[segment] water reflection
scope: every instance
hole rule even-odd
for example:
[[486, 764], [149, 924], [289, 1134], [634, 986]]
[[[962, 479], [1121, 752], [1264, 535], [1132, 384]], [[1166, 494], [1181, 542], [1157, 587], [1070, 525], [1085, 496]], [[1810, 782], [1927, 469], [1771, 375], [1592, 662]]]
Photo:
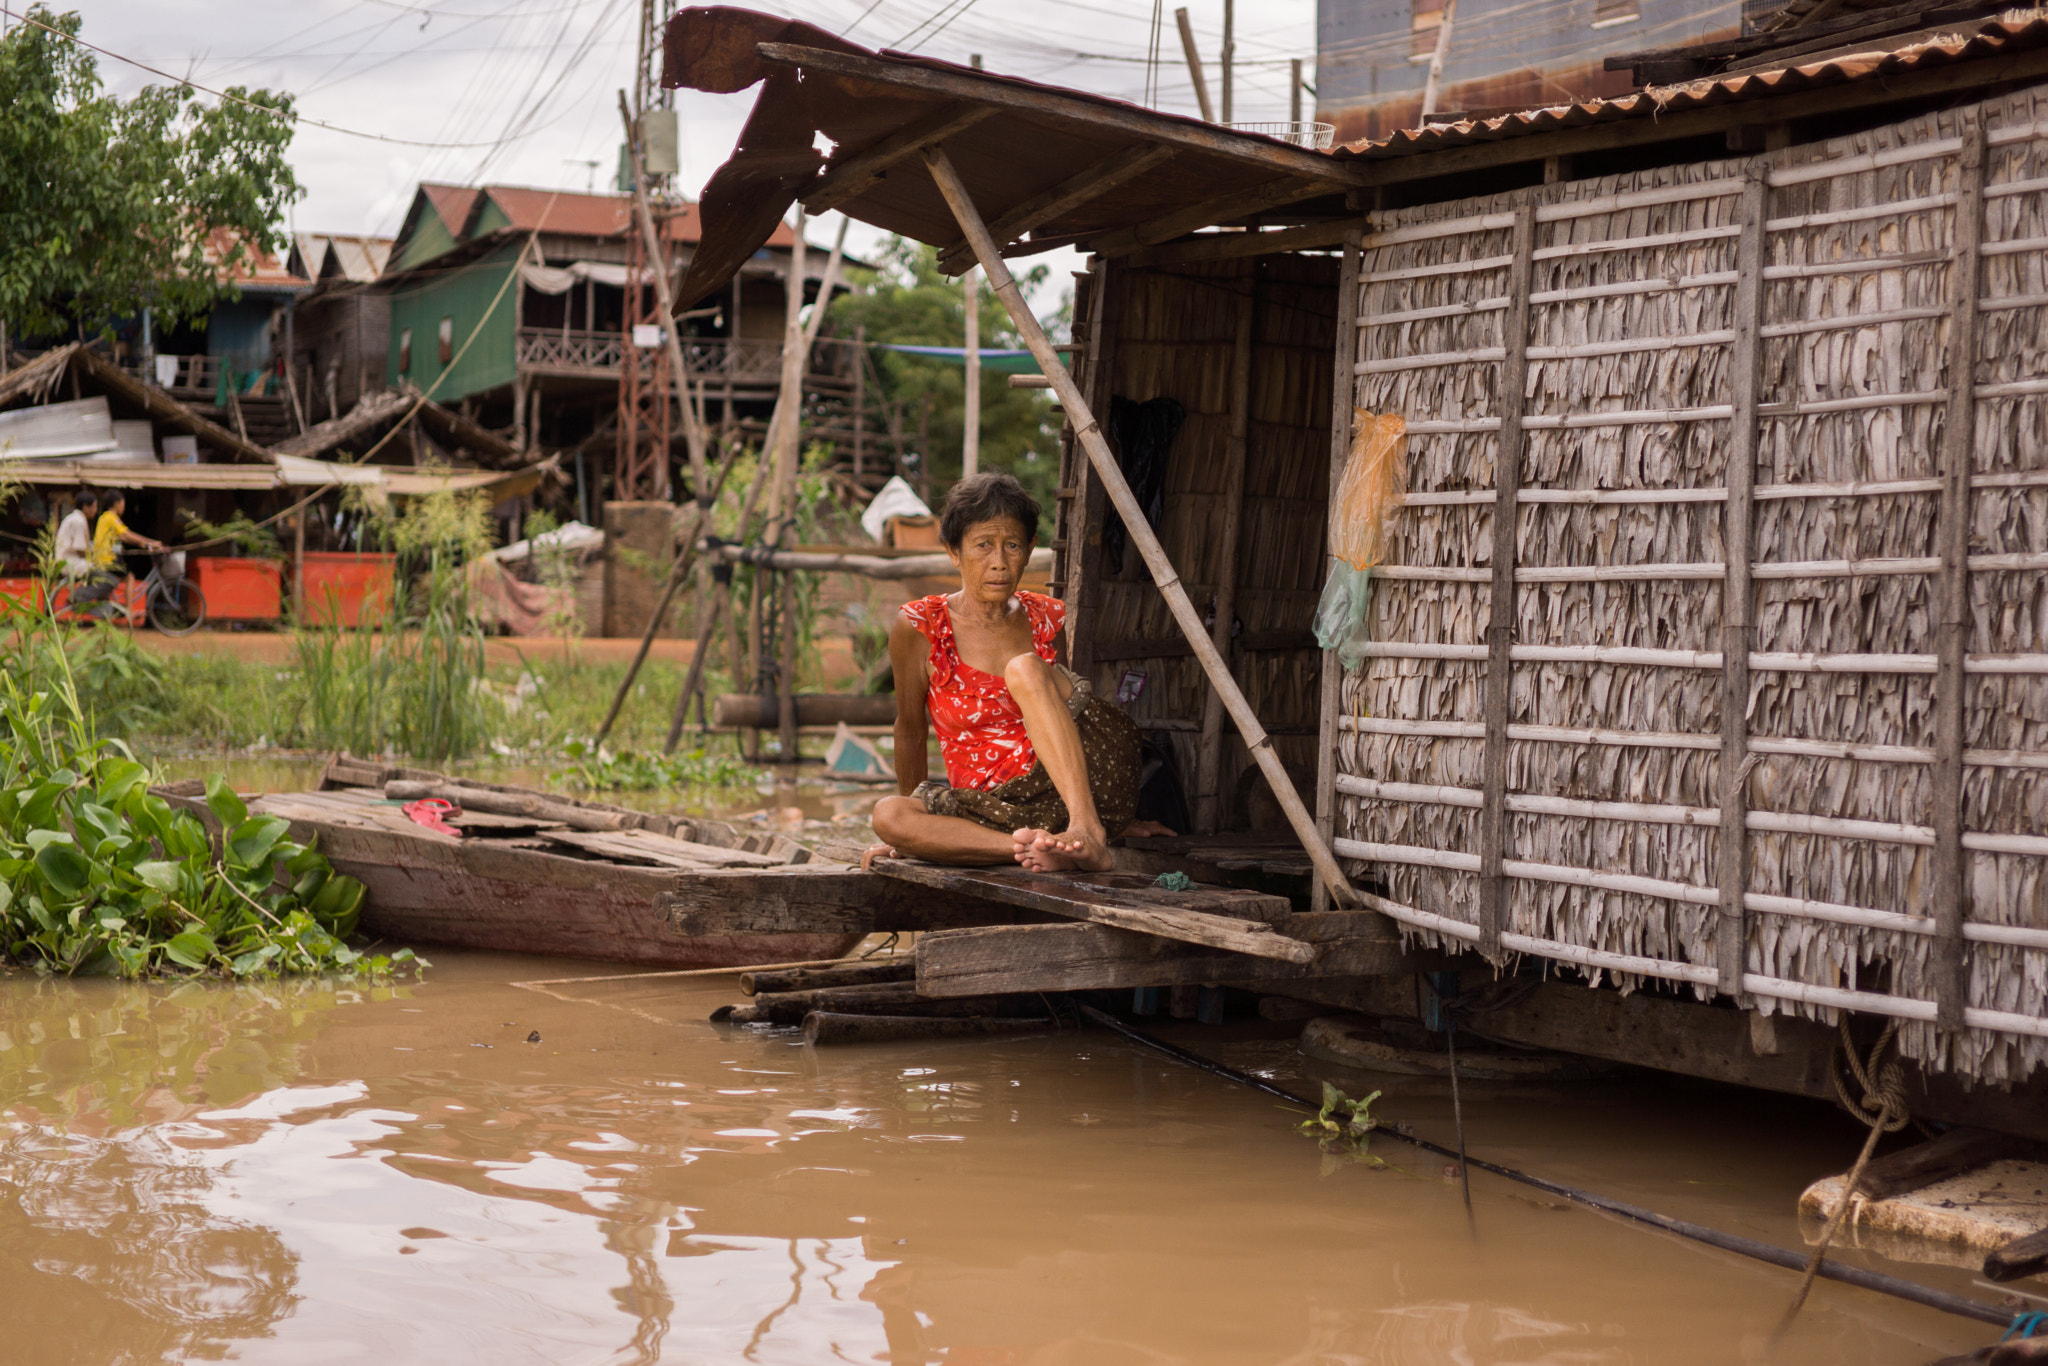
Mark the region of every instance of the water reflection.
[[[816, 1363], [1078, 1366], [1115, 1363], [1661, 1363], [1741, 1360], [1782, 1308], [1782, 1277], [1481, 1184], [1476, 1237], [1435, 1170], [1322, 1169], [1279, 1109], [1091, 1034], [811, 1053], [782, 1034], [712, 1028], [703, 1016], [730, 989], [656, 977], [576, 986], [572, 999], [512, 987], [537, 965], [450, 953], [420, 986], [364, 995], [317, 988], [242, 990], [0, 980], [0, 1291], [11, 1305], [9, 1357], [111, 1364], [229, 1356], [244, 1362]], [[1835, 1159], [1836, 1135], [1683, 1091], [1630, 1086], [1473, 1090], [1464, 1100], [1476, 1147], [1684, 1215], [1791, 1242], [1791, 1201], [1807, 1167]], [[1912, 1363], [1983, 1340], [1969, 1326], [1824, 1286], [1785, 1361]], [[1447, 1123], [1445, 1097], [1401, 1079], [1382, 1108], [1429, 1128]], [[1235, 1058], [1284, 1074], [1301, 1063], [1276, 1044], [1244, 1042]]]

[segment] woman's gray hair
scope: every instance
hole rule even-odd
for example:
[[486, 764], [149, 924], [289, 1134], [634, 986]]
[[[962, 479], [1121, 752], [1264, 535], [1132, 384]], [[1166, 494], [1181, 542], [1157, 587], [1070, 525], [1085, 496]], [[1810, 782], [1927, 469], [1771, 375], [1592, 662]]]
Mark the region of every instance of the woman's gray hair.
[[948, 493], [940, 518], [940, 532], [943, 544], [955, 550], [960, 547], [969, 528], [975, 524], [1001, 519], [1015, 520], [1024, 528], [1027, 539], [1035, 541], [1042, 508], [1013, 475], [997, 470], [976, 474], [958, 481]]

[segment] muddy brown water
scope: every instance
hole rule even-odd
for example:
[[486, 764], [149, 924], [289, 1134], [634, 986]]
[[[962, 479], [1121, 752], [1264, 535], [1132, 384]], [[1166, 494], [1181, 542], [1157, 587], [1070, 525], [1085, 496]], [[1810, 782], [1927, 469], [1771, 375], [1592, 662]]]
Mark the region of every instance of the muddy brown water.
[[[836, 1361], [1008, 1366], [1212, 1363], [1919, 1363], [1996, 1337], [1977, 1325], [1824, 1282], [1787, 1339], [1767, 1345], [1793, 1285], [1787, 1273], [1630, 1226], [1481, 1174], [1469, 1217], [1442, 1161], [1386, 1137], [1371, 1146], [1387, 1167], [1322, 1155], [1284, 1106], [1096, 1031], [814, 1051], [795, 1032], [709, 1024], [712, 1008], [739, 999], [734, 979], [637, 975], [612, 966], [429, 949], [424, 981], [376, 989], [326, 983], [135, 985], [0, 975], [0, 1300], [10, 1307], [0, 1360], [30, 1362], [814, 1363]], [[1793, 1202], [1807, 1181], [1845, 1167], [1861, 1132], [1824, 1107], [1643, 1073], [1588, 1083], [1466, 1085], [1465, 1112], [1473, 1154], [1782, 1246], [1801, 1246]], [[1382, 1090], [1378, 1114], [1451, 1142], [1450, 1095], [1439, 1079], [1354, 1073], [1303, 1059], [1285, 1027], [1244, 1020], [1217, 1027], [1153, 1022], [1177, 1042], [1311, 1094], [1328, 1078], [1353, 1095]], [[723, 812], [796, 833], [860, 839], [873, 791], [808, 785], [734, 794]], [[171, 761], [176, 777], [221, 771], [250, 791], [311, 786], [318, 759]], [[1985, 1299], [1960, 1271], [1886, 1263], [1851, 1251], [1851, 1259]], [[665, 807], [675, 794], [617, 794], [610, 800]]]
[[[618, 968], [441, 950], [421, 984], [365, 990], [311, 982], [251, 987], [0, 979], [0, 1297], [9, 1307], [2, 1359], [21, 1362], [572, 1363], [868, 1362], [1035, 1366], [1141, 1363], [1915, 1363], [1991, 1340], [1983, 1327], [1826, 1282], [1777, 1354], [1763, 1347], [1792, 1287], [1789, 1274], [1634, 1228], [1481, 1175], [1470, 1220], [1440, 1161], [1386, 1138], [1372, 1147], [1392, 1168], [1325, 1159], [1282, 1105], [1095, 1031], [813, 1051], [795, 1033], [709, 1024], [706, 1014], [738, 996], [730, 978], [627, 977], [561, 982]], [[1797, 1246], [1792, 1202], [1805, 1181], [1843, 1165], [1857, 1134], [1823, 1108], [1645, 1076], [1567, 1085], [1468, 1085], [1464, 1100], [1473, 1152], [1754, 1237]], [[1380, 1113], [1447, 1140], [1451, 1114], [1441, 1081], [1324, 1069], [1254, 1023], [1159, 1026], [1185, 1044], [1305, 1089], [1328, 1076], [1354, 1094], [1380, 1088]], [[1967, 1290], [1962, 1273], [1925, 1270], [1922, 1279]]]

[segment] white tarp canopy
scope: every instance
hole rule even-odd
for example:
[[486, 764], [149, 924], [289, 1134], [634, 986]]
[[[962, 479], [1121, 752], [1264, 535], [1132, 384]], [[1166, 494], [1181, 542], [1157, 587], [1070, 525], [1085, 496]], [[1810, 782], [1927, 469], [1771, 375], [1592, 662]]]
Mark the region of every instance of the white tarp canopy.
[[279, 482], [287, 486], [312, 487], [335, 485], [380, 485], [385, 482], [383, 467], [365, 464], [346, 464], [276, 453], [273, 457], [278, 470]]
[[[547, 295], [561, 295], [586, 280], [616, 288], [625, 288], [637, 272], [625, 264], [578, 261], [564, 267], [553, 267], [525, 261], [520, 267], [522, 278], [530, 288]], [[651, 275], [644, 270], [637, 273], [641, 283], [651, 282]]]
[[529, 539], [516, 542], [491, 552], [491, 558], [506, 564], [521, 562], [529, 558], [537, 549], [558, 549], [582, 556], [601, 548], [605, 539], [604, 532], [575, 520], [554, 530]]

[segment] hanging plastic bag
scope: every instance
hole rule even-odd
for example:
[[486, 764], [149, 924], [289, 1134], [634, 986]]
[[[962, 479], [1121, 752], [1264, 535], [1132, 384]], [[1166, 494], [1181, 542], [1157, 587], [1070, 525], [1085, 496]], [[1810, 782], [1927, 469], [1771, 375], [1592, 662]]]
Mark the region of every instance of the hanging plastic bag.
[[1313, 620], [1320, 648], [1337, 651], [1341, 665], [1348, 670], [1357, 667], [1371, 634], [1364, 624], [1370, 597], [1371, 569], [1385, 560], [1387, 523], [1406, 486], [1405, 449], [1406, 419], [1355, 410], [1352, 444], [1331, 506], [1329, 536], [1331, 567]]

